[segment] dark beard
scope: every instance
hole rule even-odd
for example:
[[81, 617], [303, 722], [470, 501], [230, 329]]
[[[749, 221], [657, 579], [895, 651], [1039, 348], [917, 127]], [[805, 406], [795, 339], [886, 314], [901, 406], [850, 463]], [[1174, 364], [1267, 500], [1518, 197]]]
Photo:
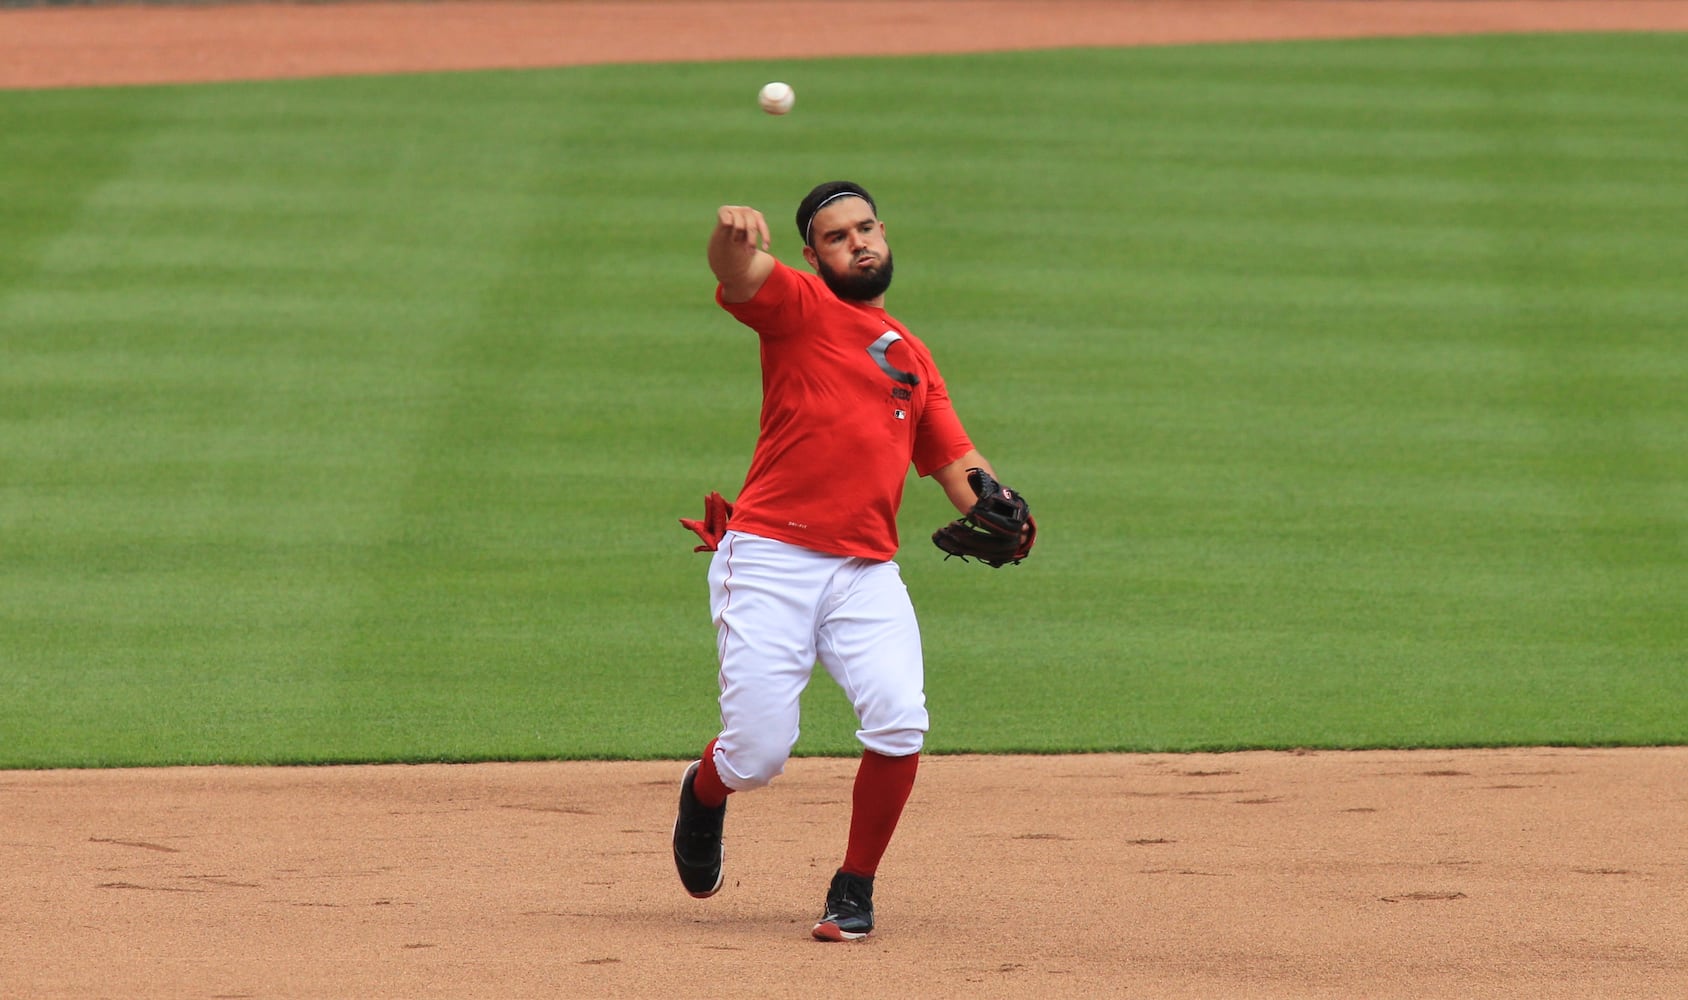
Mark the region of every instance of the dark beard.
[[841, 299], [862, 302], [872, 301], [885, 293], [891, 284], [893, 273], [893, 257], [888, 249], [879, 267], [872, 271], [840, 273], [833, 271], [823, 262], [817, 260], [817, 269], [827, 286]]

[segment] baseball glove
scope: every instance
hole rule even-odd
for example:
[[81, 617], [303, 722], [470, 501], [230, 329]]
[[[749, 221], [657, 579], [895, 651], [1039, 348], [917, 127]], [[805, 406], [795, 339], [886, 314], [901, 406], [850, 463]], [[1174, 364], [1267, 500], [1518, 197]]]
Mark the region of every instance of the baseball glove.
[[980, 560], [995, 569], [1010, 563], [1017, 564], [1029, 554], [1036, 537], [1036, 525], [1025, 499], [1016, 491], [1003, 487], [981, 468], [968, 469], [968, 481], [977, 498], [968, 513], [937, 530], [932, 537], [934, 544], [946, 553], [946, 560], [951, 556]]

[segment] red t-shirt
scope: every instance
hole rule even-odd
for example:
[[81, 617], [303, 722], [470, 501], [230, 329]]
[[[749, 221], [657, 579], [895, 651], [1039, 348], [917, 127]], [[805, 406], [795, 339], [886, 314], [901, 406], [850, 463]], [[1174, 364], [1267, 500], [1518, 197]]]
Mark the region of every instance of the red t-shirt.
[[736, 499], [730, 528], [824, 552], [880, 560], [893, 558], [898, 548], [896, 517], [910, 463], [922, 477], [960, 458], [973, 447], [952, 406], [940, 374], [927, 348], [884, 310], [838, 299], [819, 277], [779, 263], [751, 301], [725, 304], [718, 285], [715, 297], [725, 310], [759, 333], [764, 394], [759, 435], [743, 489]]

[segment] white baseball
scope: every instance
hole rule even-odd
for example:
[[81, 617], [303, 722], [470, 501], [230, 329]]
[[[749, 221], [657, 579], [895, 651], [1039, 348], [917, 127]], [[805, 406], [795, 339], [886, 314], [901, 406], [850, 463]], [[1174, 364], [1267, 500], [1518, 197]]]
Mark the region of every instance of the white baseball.
[[788, 84], [781, 82], [770, 82], [763, 87], [758, 96], [758, 101], [763, 111], [771, 115], [784, 115], [792, 109], [795, 101], [794, 91]]

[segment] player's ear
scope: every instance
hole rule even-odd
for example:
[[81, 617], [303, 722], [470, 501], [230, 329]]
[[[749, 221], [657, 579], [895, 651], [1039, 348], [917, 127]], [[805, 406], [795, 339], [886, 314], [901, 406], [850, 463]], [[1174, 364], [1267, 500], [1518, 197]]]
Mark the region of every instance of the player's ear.
[[812, 247], [805, 245], [803, 249], [803, 255], [805, 260], [813, 270], [819, 271], [818, 260], [816, 253]]

